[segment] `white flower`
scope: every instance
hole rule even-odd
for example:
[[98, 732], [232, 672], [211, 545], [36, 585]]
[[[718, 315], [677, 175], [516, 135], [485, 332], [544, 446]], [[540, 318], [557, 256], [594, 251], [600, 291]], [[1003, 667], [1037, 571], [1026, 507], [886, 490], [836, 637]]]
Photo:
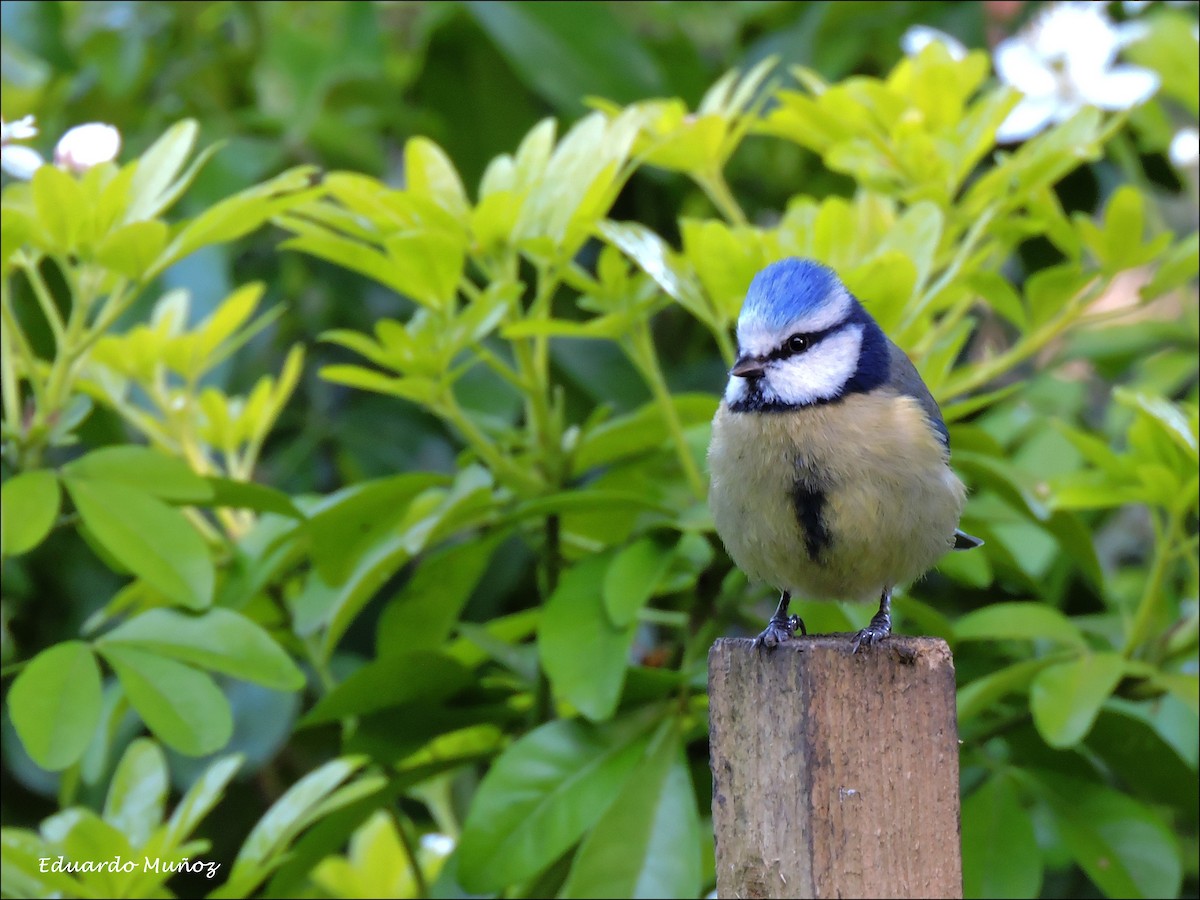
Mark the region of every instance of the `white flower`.
[[1178, 168], [1183, 169], [1196, 166], [1200, 160], [1200, 131], [1196, 128], [1184, 128], [1175, 134], [1169, 146], [1169, 157], [1174, 165]]
[[1116, 25], [1109, 19], [1101, 3], [1065, 2], [1050, 6], [1017, 35], [1001, 42], [995, 49], [995, 65], [1000, 78], [1025, 94], [997, 131], [997, 141], [1008, 142], [1029, 138], [1050, 124], [1066, 120], [1085, 105], [1108, 110], [1126, 109], [1148, 100], [1157, 90], [1161, 80], [1155, 72], [1133, 65], [1114, 65], [1119, 49], [1144, 35], [1143, 25]]
[[31, 148], [12, 144], [14, 140], [25, 140], [36, 136], [38, 132], [33, 116], [26, 116], [12, 123], [0, 121], [0, 169], [10, 176], [22, 180], [29, 180], [33, 174], [45, 161], [37, 151]]
[[28, 180], [32, 178], [35, 171], [46, 163], [37, 151], [28, 147], [16, 145], [2, 147], [0, 151], [0, 168], [11, 177], [23, 180]]
[[0, 119], [0, 144], [6, 145], [15, 140], [26, 140], [36, 136], [38, 132], [34, 115], [28, 115], [10, 124]]
[[103, 163], [111, 161], [117, 156], [121, 145], [121, 134], [115, 127], [102, 123], [89, 123], [70, 128], [59, 141], [55, 149], [54, 160], [56, 166], [75, 173], [81, 173]]
[[445, 834], [437, 833], [426, 833], [420, 837], [420, 845], [422, 850], [438, 858], [448, 856], [453, 850], [455, 846], [454, 839]]
[[[1134, 15], [1141, 12], [1150, 5], [1151, 0], [1125, 0], [1122, 3], [1122, 8], [1126, 15]], [[1196, 0], [1164, 0], [1165, 5], [1175, 7], [1185, 7]]]
[[909, 27], [900, 39], [901, 48], [906, 55], [915, 57], [927, 46], [932, 43], [941, 43], [946, 49], [953, 60], [960, 61], [966, 57], [968, 51], [965, 45], [955, 37], [937, 29], [927, 26], [917, 24]]

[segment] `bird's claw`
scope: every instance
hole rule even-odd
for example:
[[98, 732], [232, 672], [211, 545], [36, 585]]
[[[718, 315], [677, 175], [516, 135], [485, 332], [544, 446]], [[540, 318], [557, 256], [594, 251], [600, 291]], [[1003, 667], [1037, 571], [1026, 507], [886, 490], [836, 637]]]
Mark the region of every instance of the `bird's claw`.
[[873, 620], [868, 626], [858, 631], [852, 642], [852, 653], [857, 653], [861, 645], [872, 646], [891, 634], [890, 623], [879, 623]]
[[777, 646], [790, 640], [794, 637], [797, 627], [802, 635], [806, 636], [807, 632], [803, 622], [797, 614], [788, 616], [780, 616], [772, 617], [767, 626], [753, 641], [753, 647], [772, 650]]

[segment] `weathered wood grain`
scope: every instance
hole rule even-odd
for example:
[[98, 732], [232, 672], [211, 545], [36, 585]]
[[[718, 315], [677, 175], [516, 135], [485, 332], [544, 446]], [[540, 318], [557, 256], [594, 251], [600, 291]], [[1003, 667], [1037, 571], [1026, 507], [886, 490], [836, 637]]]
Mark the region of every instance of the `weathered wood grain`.
[[953, 659], [946, 643], [939, 639], [892, 636], [880, 644], [851, 655], [849, 634], [800, 637], [769, 652], [753, 649], [749, 639], [719, 639], [709, 653], [710, 737], [718, 895], [722, 898], [962, 897], [959, 815], [959, 776]]

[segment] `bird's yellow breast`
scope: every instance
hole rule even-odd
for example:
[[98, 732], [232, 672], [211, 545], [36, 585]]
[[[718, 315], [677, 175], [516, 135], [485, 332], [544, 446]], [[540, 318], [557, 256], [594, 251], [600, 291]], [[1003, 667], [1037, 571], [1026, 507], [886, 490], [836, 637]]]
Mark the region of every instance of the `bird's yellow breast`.
[[[919, 403], [907, 396], [883, 391], [849, 396], [838, 402], [779, 412], [731, 412], [723, 402], [714, 419], [709, 456], [711, 479], [710, 504], [718, 532], [736, 564], [752, 578], [809, 599], [876, 600], [884, 588], [912, 581], [930, 568], [951, 546], [965, 500], [965, 488], [949, 467], [947, 450], [935, 436]], [[809, 495], [820, 494], [820, 502], [807, 506], [809, 515], [797, 517], [796, 485], [799, 480]]]

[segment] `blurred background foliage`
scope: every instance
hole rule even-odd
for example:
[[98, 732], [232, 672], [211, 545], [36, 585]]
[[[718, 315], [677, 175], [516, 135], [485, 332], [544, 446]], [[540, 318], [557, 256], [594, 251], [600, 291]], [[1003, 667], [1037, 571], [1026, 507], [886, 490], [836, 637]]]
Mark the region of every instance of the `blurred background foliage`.
[[[6, 416], [5, 507], [51, 513], [5, 549], [3, 580], [5, 894], [82, 893], [79, 883], [19, 876], [40, 854], [118, 852], [220, 860], [224, 896], [455, 896], [467, 889], [518, 896], [698, 895], [713, 885], [702, 661], [713, 637], [757, 631], [772, 602], [731, 568], [703, 510], [703, 445], [726, 370], [730, 326], [750, 273], [777, 255], [802, 252], [832, 263], [916, 361], [948, 413], [956, 465], [974, 491], [964, 527], [989, 538], [985, 551], [953, 558], [896, 603], [899, 630], [951, 640], [959, 673], [967, 896], [1188, 896], [1197, 893], [1196, 169], [1171, 165], [1166, 149], [1178, 127], [1196, 124], [1195, 69], [1195, 6], [1110, 4], [1114, 17], [1145, 20], [1151, 31], [1127, 56], [1163, 72], [1160, 96], [1126, 116], [1085, 113], [1023, 146], [994, 153], [990, 135], [1015, 99], [992, 86], [986, 52], [955, 63], [936, 49], [902, 67], [901, 36], [919, 22], [985, 49], [1037, 16], [1036, 3], [288, 3], [4, 2], [1, 98], [6, 122], [32, 112], [45, 136], [87, 120], [119, 125], [127, 163], [150, 151], [128, 198], [84, 177], [80, 194], [50, 173], [5, 190], [5, 223], [55, 264], [16, 263], [6, 294], [48, 372], [62, 344], [35, 293], [67, 312], [86, 295], [74, 273], [93, 262], [128, 275], [139, 290], [108, 282], [93, 296], [103, 328], [36, 454]], [[140, 228], [105, 245], [46, 215], [81, 199]], [[872, 611], [831, 603], [802, 610], [815, 631], [858, 628]], [[171, 206], [165, 197], [189, 150], [222, 144]], [[153, 896], [163, 879], [83, 881], [97, 895]], [[165, 556], [125, 540], [116, 510], [159, 533]], [[179, 896], [208, 895], [214, 884], [197, 871], [168, 882]], [[43, 364], [5, 369], [28, 382]], [[605, 864], [616, 847], [633, 872]], [[675, 862], [648, 881], [652, 858]]]

